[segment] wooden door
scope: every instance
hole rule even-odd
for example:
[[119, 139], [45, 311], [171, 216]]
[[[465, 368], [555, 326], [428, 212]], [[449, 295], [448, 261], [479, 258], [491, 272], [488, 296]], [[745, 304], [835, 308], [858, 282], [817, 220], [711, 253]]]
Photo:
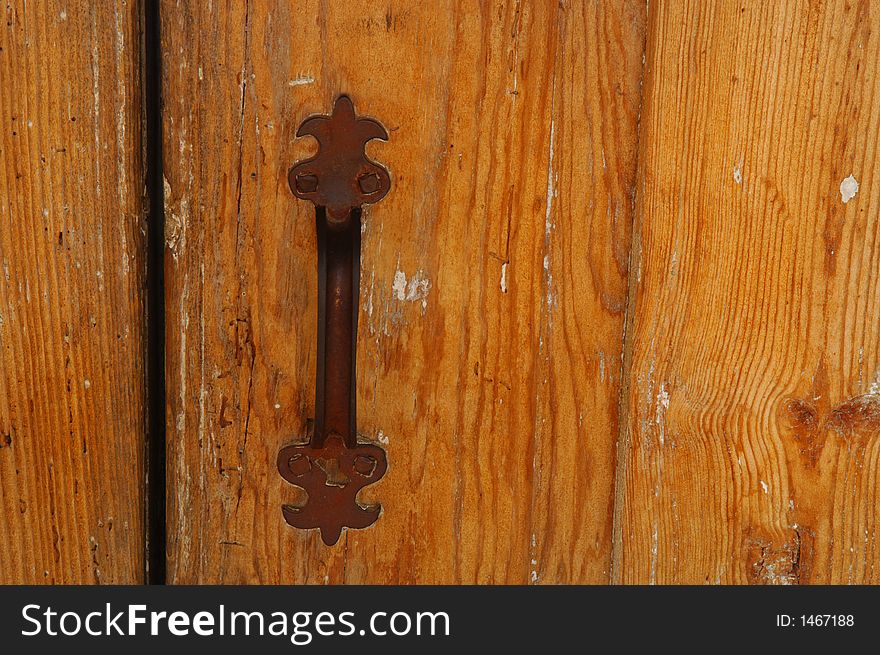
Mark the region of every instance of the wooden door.
[[[876, 13], [868, 5], [659, 2], [646, 20], [642, 3], [455, 2], [372, 5], [255, 3], [228, 11], [163, 6], [164, 52], [175, 53], [165, 72], [169, 295], [169, 576], [178, 582], [860, 582], [873, 580], [878, 302], [873, 141], [878, 133]], [[370, 151], [393, 171], [393, 193], [365, 213], [359, 347], [360, 430], [388, 447], [391, 471], [372, 493], [386, 507], [381, 522], [331, 548], [283, 523], [278, 511], [293, 491], [272, 470], [279, 446], [303, 433], [313, 407], [315, 250], [312, 208], [289, 194], [284, 171], [310, 147], [293, 138], [302, 117], [327, 110], [342, 91], [390, 128], [391, 140]], [[842, 198], [839, 185], [852, 174], [860, 186], [855, 198]]]
[[[616, 437], [644, 34], [644, 7], [638, 3], [583, 4], [573, 11], [554, 2], [311, 3], [162, 4], [164, 69], [167, 278], [168, 471], [168, 580], [175, 582], [303, 582], [446, 583], [608, 582], [610, 574]], [[365, 210], [358, 347], [359, 430], [386, 447], [390, 466], [384, 480], [363, 493], [382, 502], [385, 514], [371, 529], [347, 532], [336, 547], [325, 547], [315, 531], [294, 531], [282, 519], [281, 506], [295, 499], [295, 490], [276, 473], [275, 458], [282, 445], [303, 437], [314, 410], [316, 271], [314, 208], [290, 195], [286, 173], [311, 147], [293, 138], [300, 121], [310, 114], [328, 112], [337, 94], [350, 93], [359, 112], [379, 119], [391, 133], [388, 144], [373, 142], [368, 151], [391, 170], [392, 190], [382, 202]]]
[[[163, 578], [149, 566], [165, 559], [169, 583], [607, 583], [786, 584], [875, 582], [880, 406], [880, 192], [876, 143], [880, 134], [880, 11], [870, 3], [533, 0], [157, 2], [93, 2], [74, 7], [42, 0], [6, 3], [0, 30], [0, 582], [139, 582]], [[366, 148], [391, 173], [391, 192], [363, 213], [357, 390], [359, 433], [387, 450], [389, 471], [361, 497], [381, 502], [384, 514], [367, 530], [348, 530], [334, 547], [286, 524], [280, 509], [300, 496], [275, 468], [279, 449], [305, 437], [315, 413], [317, 279], [315, 209], [288, 189], [287, 169], [316, 150], [315, 141], [294, 136], [304, 117], [329, 111], [340, 93], [387, 128], [390, 138]], [[155, 269], [150, 245], [164, 242], [164, 273]], [[165, 447], [165, 478], [153, 457]], [[146, 163], [161, 150], [161, 168]]]

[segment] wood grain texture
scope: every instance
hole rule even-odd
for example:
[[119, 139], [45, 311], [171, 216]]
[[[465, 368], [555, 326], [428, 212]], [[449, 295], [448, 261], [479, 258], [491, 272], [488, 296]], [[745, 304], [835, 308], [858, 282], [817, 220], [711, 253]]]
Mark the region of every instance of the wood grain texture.
[[[877, 521], [880, 394], [880, 282], [878, 152], [880, 126], [880, 10], [869, 2], [675, 2], [651, 3], [639, 166], [632, 291], [627, 346], [630, 376], [621, 449], [620, 519], [616, 530], [615, 581], [646, 583], [858, 583], [879, 581]], [[844, 203], [839, 185], [852, 174], [859, 184], [858, 194]]]
[[[608, 582], [617, 415], [645, 19], [640, 2], [302, 2], [180, 3], [162, 2], [166, 218], [169, 582], [377, 582]], [[298, 123], [307, 115], [326, 112], [343, 91], [351, 94], [360, 113], [376, 117], [389, 129], [392, 138], [367, 150], [392, 171], [392, 193], [365, 211], [358, 360], [359, 431], [386, 446], [391, 467], [383, 480], [363, 494], [382, 501], [385, 513], [371, 529], [347, 532], [337, 547], [326, 548], [315, 532], [296, 531], [284, 523], [280, 507], [297, 496], [274, 469], [279, 447], [304, 435], [313, 406], [316, 291], [314, 209], [291, 197], [285, 171], [315, 145], [293, 140]]]
[[10, 2], [0, 12], [0, 253], [0, 583], [137, 583], [144, 579], [143, 479], [144, 415], [144, 269], [143, 170], [141, 150], [140, 12], [137, 2]]

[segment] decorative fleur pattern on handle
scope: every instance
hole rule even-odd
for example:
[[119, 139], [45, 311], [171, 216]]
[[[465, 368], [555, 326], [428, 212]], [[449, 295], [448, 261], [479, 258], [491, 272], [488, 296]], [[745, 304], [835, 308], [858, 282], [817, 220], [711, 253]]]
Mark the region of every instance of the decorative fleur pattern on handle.
[[368, 118], [356, 118], [353, 103], [347, 95], [337, 98], [331, 116], [316, 116], [306, 119], [298, 128], [297, 137], [311, 135], [318, 141], [320, 149], [315, 157], [301, 162], [290, 169], [288, 177], [291, 190], [298, 198], [311, 201], [318, 207], [326, 207], [329, 223], [343, 223], [352, 209], [368, 203], [375, 203], [386, 195], [390, 187], [390, 178], [386, 169], [368, 158], [364, 151], [365, 144], [372, 139], [388, 140], [388, 134], [384, 127], [376, 121]]
[[382, 509], [378, 504], [366, 506], [357, 503], [357, 495], [362, 488], [381, 479], [387, 469], [386, 453], [380, 446], [358, 440], [356, 428], [355, 384], [357, 323], [359, 291], [361, 205], [383, 199], [390, 187], [390, 176], [385, 168], [365, 157], [365, 143], [374, 138], [388, 140], [387, 131], [375, 120], [356, 117], [352, 102], [348, 96], [339, 96], [331, 115], [310, 117], [301, 124], [296, 136], [312, 135], [320, 147], [315, 157], [298, 163], [290, 169], [288, 176], [290, 187], [295, 196], [315, 203], [318, 252], [318, 341], [315, 425], [308, 442], [288, 445], [280, 450], [277, 460], [278, 471], [286, 481], [305, 490], [308, 499], [301, 506], [287, 505], [282, 507], [283, 516], [291, 526], [302, 529], [319, 529], [324, 544], [336, 544], [344, 528], [364, 528], [376, 522]]

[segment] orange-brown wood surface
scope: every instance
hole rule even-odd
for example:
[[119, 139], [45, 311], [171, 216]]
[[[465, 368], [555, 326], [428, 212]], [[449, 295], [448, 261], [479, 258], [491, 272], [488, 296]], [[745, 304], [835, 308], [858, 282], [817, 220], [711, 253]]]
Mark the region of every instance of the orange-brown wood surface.
[[[234, 582], [498, 583], [610, 581], [615, 452], [644, 40], [644, 4], [632, 2], [306, 2], [178, 3], [161, 3], [163, 56], [168, 420], [168, 580], [175, 583]], [[315, 531], [295, 531], [282, 519], [281, 506], [298, 498], [274, 468], [280, 446], [303, 437], [314, 410], [316, 279], [314, 207], [291, 197], [286, 170], [316, 147], [293, 136], [304, 116], [328, 112], [339, 93], [350, 93], [359, 112], [379, 119], [390, 131], [389, 143], [372, 143], [367, 151], [391, 170], [392, 190], [382, 202], [365, 210], [358, 347], [359, 431], [387, 448], [390, 467], [384, 479], [361, 495], [382, 502], [385, 513], [372, 528], [345, 533], [337, 546], [328, 549]]]
[[[880, 9], [867, 2], [634, 2], [466, 0], [160, 2], [162, 117], [164, 188], [168, 581], [172, 583], [875, 583], [880, 407], [880, 191], [875, 183], [880, 132]], [[43, 1], [6, 3], [0, 16], [0, 582], [138, 582], [144, 580], [146, 541], [146, 355], [162, 345], [145, 343], [144, 97], [144, 2], [90, 2], [78, 7]], [[390, 139], [366, 147], [391, 172], [391, 193], [363, 213], [357, 388], [360, 434], [388, 451], [389, 472], [360, 496], [385, 508], [378, 522], [325, 547], [318, 533], [287, 526], [280, 508], [303, 498], [275, 469], [280, 447], [305, 438], [315, 410], [317, 280], [314, 206], [291, 195], [286, 171], [316, 150], [314, 139], [294, 137], [304, 117], [327, 112], [342, 92], [389, 130]]]
[[135, 583], [144, 580], [144, 339], [143, 178], [141, 128], [140, 19], [138, 3], [112, 2], [77, 3], [12, 1], [0, 8], [0, 333], [0, 583]]
[[621, 583], [878, 583], [877, 501], [880, 412], [880, 252], [877, 248], [879, 199], [877, 142], [880, 131], [880, 7], [868, 2], [678, 2], [651, 3], [641, 131], [627, 360], [629, 383], [624, 402], [614, 576]]

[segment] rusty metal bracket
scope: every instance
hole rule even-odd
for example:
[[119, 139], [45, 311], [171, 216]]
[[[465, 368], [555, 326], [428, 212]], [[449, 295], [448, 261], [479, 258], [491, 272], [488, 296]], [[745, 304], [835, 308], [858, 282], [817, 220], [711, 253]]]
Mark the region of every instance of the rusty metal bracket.
[[318, 115], [307, 118], [298, 128], [297, 137], [312, 135], [320, 147], [316, 156], [293, 165], [288, 174], [289, 184], [294, 196], [315, 203], [318, 252], [318, 352], [316, 382], [316, 418], [308, 442], [287, 445], [278, 453], [277, 464], [281, 477], [306, 491], [308, 498], [302, 506], [284, 505], [281, 512], [289, 525], [303, 529], [319, 529], [325, 545], [334, 545], [338, 540], [343, 528], [364, 528], [374, 523], [380, 516], [381, 505], [363, 506], [357, 502], [357, 495], [362, 488], [379, 480], [387, 470], [386, 453], [379, 445], [358, 439], [356, 428], [356, 347], [360, 267], [361, 205], [380, 201], [391, 187], [387, 169], [366, 157], [364, 147], [370, 139], [388, 140], [387, 130], [375, 120], [356, 117], [352, 100], [344, 94], [336, 99], [331, 116]]

